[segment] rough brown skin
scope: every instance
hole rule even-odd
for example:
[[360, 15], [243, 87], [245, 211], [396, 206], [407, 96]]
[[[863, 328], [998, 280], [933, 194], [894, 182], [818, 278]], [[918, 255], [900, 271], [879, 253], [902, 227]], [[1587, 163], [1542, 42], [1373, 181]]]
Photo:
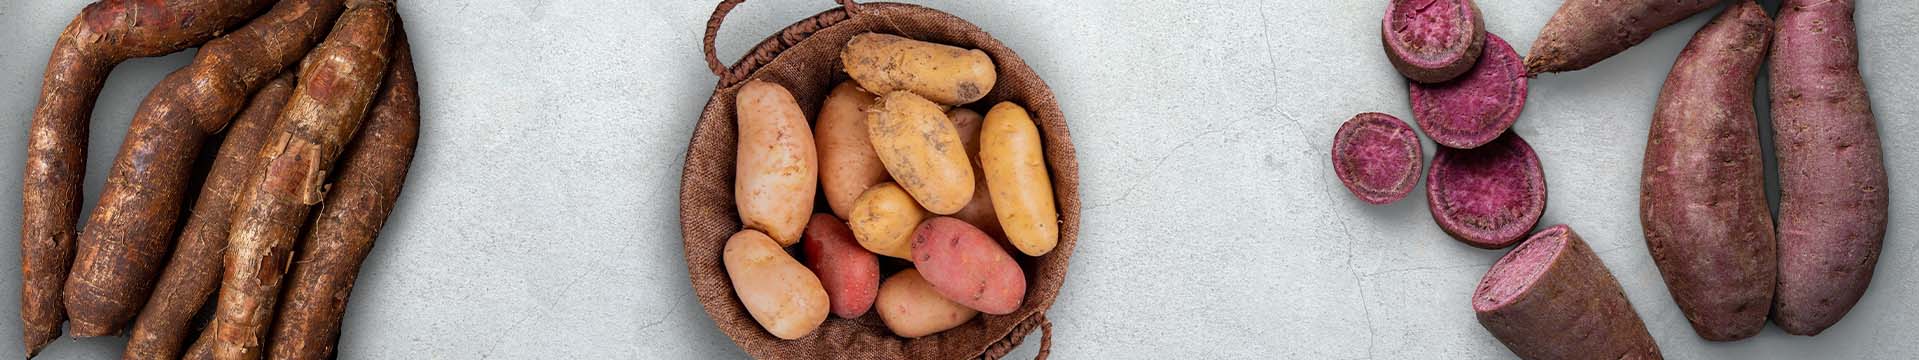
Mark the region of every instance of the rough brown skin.
[[1753, 97], [1757, 75], [1764, 62], [1772, 24], [1764, 9], [1752, 0], [1740, 0], [1699, 31], [1679, 55], [1661, 93], [1648, 140], [1642, 174], [1640, 214], [1646, 242], [1672, 296], [1699, 336], [1709, 341], [1730, 341], [1754, 336], [1763, 329], [1771, 303], [1777, 265], [1771, 215], [1764, 191], [1764, 177]]
[[72, 319], [71, 330], [76, 337], [118, 335], [145, 303], [168, 255], [184, 200], [192, 193], [188, 187], [201, 146], [209, 135], [221, 132], [246, 103], [247, 97], [296, 61], [316, 42], [339, 11], [341, 0], [285, 1], [232, 33], [205, 43], [192, 64], [173, 72], [156, 85], [138, 109], [97, 203], [77, 244], [78, 249], [64, 289], [64, 300]]
[[192, 344], [181, 358], [183, 360], [210, 360], [214, 359], [212, 349], [213, 338], [215, 326], [210, 322], [206, 328], [202, 329]]
[[386, 71], [395, 16], [391, 0], [351, 0], [325, 41], [304, 59], [296, 88], [275, 130], [259, 155], [256, 171], [247, 181], [239, 207], [234, 215], [215, 315], [213, 352], [216, 359], [256, 359], [265, 355], [265, 342], [285, 275], [290, 268], [293, 247], [311, 207], [322, 200], [327, 173], [359, 127]]
[[1525, 61], [1528, 75], [1535, 75], [1544, 73], [1580, 70], [1604, 60], [1644, 41], [1657, 31], [1724, 2], [1723, 0], [1566, 0], [1541, 31]]
[[1789, 334], [1814, 336], [1838, 321], [1856, 304], [1870, 283], [1886, 231], [1888, 211], [1888, 181], [1879, 137], [1858, 63], [1858, 52], [1853, 19], [1853, 0], [1799, 1], [1785, 1], [1778, 16], [1771, 65], [1772, 119], [1781, 190], [1778, 225], [1779, 279], [1774, 305], [1774, 322]]
[[274, 359], [328, 359], [333, 356], [347, 301], [360, 269], [398, 198], [412, 159], [420, 125], [417, 85], [408, 44], [396, 21], [394, 55], [381, 92], [355, 140], [341, 157], [337, 175], [302, 246], [288, 282], [272, 333], [269, 355]]
[[232, 123], [222, 144], [172, 256], [152, 294], [137, 318], [123, 359], [177, 359], [188, 335], [191, 320], [211, 296], [218, 282], [221, 256], [226, 245], [228, 222], [244, 180], [251, 175], [255, 159], [293, 89], [293, 73], [288, 70], [261, 89]]
[[21, 244], [22, 292], [20, 313], [25, 351], [30, 358], [59, 336], [66, 315], [61, 288], [70, 269], [83, 190], [88, 132], [92, 108], [107, 76], [119, 63], [132, 58], [164, 55], [200, 44], [258, 14], [274, 1], [268, 0], [217, 0], [137, 1], [115, 0], [94, 3], [83, 9], [56, 39], [43, 79], [42, 91], [31, 121], [23, 175]]
[[1566, 225], [1556, 225], [1536, 234], [1496, 262], [1474, 290], [1472, 305], [1479, 323], [1521, 359], [1662, 359], [1658, 347], [1612, 274], [1589, 246]]

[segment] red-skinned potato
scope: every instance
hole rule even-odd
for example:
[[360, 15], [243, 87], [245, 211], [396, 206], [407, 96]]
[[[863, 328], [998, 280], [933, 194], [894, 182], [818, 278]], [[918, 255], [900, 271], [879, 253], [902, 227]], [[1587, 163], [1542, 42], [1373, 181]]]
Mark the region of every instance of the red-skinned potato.
[[860, 246], [845, 223], [832, 214], [814, 214], [808, 224], [801, 244], [807, 265], [819, 278], [829, 297], [832, 313], [842, 318], [850, 319], [860, 317], [873, 305], [879, 284], [879, 270], [876, 256]]
[[920, 224], [915, 232], [912, 246], [913, 262], [930, 284], [948, 299], [988, 314], [1000, 315], [1012, 313], [1022, 304], [1026, 286], [1024, 274], [1018, 263], [1000, 246], [972, 225], [951, 217], [935, 217]]

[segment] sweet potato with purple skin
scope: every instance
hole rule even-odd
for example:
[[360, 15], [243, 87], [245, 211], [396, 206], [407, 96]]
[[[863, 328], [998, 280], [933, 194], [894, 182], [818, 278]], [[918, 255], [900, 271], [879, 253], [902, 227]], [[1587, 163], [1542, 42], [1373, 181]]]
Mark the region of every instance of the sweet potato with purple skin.
[[1331, 153], [1334, 171], [1345, 186], [1360, 200], [1373, 204], [1385, 204], [1397, 201], [1409, 194], [1419, 181], [1423, 159], [1423, 150], [1417, 134], [1404, 121], [1387, 114], [1370, 112], [1358, 114], [1344, 123], [1336, 133]]
[[1657, 345], [1614, 277], [1589, 245], [1567, 226], [1557, 225], [1540, 232], [1501, 258], [1484, 276], [1474, 291], [1472, 305], [1479, 323], [1511, 351], [1523, 359], [1662, 359]]
[[1472, 68], [1479, 58], [1486, 38], [1482, 16], [1472, 0], [1393, 0], [1388, 3], [1386, 15], [1382, 25], [1382, 41], [1392, 65], [1404, 76], [1419, 83], [1439, 83], [1454, 79]]
[[1468, 73], [1452, 81], [1436, 84], [1409, 83], [1409, 93], [1415, 119], [1421, 130], [1440, 145], [1458, 149], [1471, 149], [1485, 144], [1497, 138], [1514, 124], [1524, 107], [1528, 92], [1528, 79], [1524, 77], [1517, 53], [1502, 39], [1488, 32], [1484, 53]]
[[955, 218], [941, 216], [926, 220], [915, 230], [912, 248], [913, 262], [930, 284], [948, 299], [987, 314], [1001, 315], [1015, 312], [1023, 301], [1026, 288], [1025, 277], [1020, 265], [992, 239], [973, 226]]
[[1750, 337], [1762, 331], [1772, 299], [1777, 269], [1773, 226], [1764, 188], [1764, 175], [1753, 96], [1757, 74], [1764, 61], [1771, 30], [1771, 19], [1754, 0], [1741, 0], [1700, 30], [1678, 57], [1660, 95], [1647, 143], [1641, 184], [1640, 217], [1649, 250], [1674, 299], [1700, 337], [1713, 341], [1729, 341]]
[[1644, 41], [1657, 31], [1724, 2], [1720, 0], [1616, 0], [1612, 1], [1566, 0], [1541, 31], [1525, 61], [1528, 75], [1579, 70], [1602, 61]]
[[62, 293], [73, 261], [86, 167], [88, 131], [94, 103], [115, 66], [129, 59], [169, 54], [203, 43], [249, 20], [275, 2], [268, 0], [104, 0], [84, 7], [59, 35], [48, 58], [38, 102], [30, 121], [22, 175], [22, 219], [20, 233], [21, 279], [20, 315], [25, 355], [32, 357], [61, 334], [61, 323], [69, 318]]
[[1545, 208], [1547, 193], [1543, 170], [1536, 155], [1527, 143], [1515, 133], [1509, 133], [1480, 148], [1465, 150], [1440, 147], [1434, 157], [1428, 173], [1427, 184], [1429, 208], [1437, 224], [1454, 238], [1470, 246], [1491, 249], [1504, 248], [1523, 238], [1537, 223]]
[[76, 337], [117, 335], [144, 306], [175, 242], [179, 213], [191, 191], [189, 182], [204, 139], [223, 131], [246, 104], [247, 97], [294, 64], [321, 39], [342, 8], [342, 0], [283, 1], [238, 30], [205, 43], [190, 64], [167, 75], [139, 105], [81, 238], [65, 290], [65, 299], [72, 321], [71, 331]]
[[1871, 280], [1885, 234], [1888, 217], [1888, 181], [1880, 142], [1864, 81], [1859, 71], [1857, 41], [1853, 20], [1854, 2], [1847, 0], [1787, 0], [1777, 18], [1774, 48], [1771, 57], [1772, 115], [1781, 191], [1778, 225], [1779, 279], [1774, 306], [1774, 322], [1789, 334], [1815, 335], [1839, 321], [1860, 299]]
[[830, 214], [816, 214], [810, 219], [801, 241], [806, 267], [816, 275], [827, 292], [832, 313], [842, 318], [853, 319], [862, 316], [873, 306], [878, 289], [880, 280], [877, 256], [860, 245], [845, 222]]

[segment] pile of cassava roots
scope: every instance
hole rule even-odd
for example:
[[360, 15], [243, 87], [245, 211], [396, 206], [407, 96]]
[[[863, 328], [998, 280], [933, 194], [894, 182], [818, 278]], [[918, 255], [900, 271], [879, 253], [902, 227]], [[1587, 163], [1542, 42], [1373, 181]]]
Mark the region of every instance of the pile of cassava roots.
[[[413, 155], [420, 118], [412, 57], [393, 0], [104, 0], [86, 6], [60, 34], [46, 68], [41, 94], [31, 122], [23, 184], [21, 315], [26, 353], [32, 357], [60, 335], [63, 322], [74, 338], [130, 334], [125, 359], [328, 359], [334, 352], [347, 299], [361, 265], [395, 203]], [[160, 56], [199, 46], [193, 61], [163, 78], [140, 104], [84, 229], [79, 228], [90, 116], [105, 79], [117, 64], [132, 58]]]
[[[1021, 308], [1026, 292], [1026, 276], [1015, 256], [1042, 256], [1055, 249], [1060, 232], [1054, 194], [1037, 125], [1022, 106], [1009, 102], [996, 103], [983, 115], [965, 106], [983, 98], [998, 80], [995, 65], [986, 52], [869, 32], [852, 37], [839, 55], [848, 78], [827, 94], [816, 121], [809, 122], [795, 98], [781, 84], [755, 79], [744, 84], [736, 95], [738, 134], [735, 200], [744, 228], [726, 241], [722, 262], [732, 285], [748, 313], [771, 334], [782, 339], [798, 339], [814, 332], [831, 315], [856, 320], [872, 310], [894, 335], [913, 339], [958, 327], [984, 314], [1010, 314]], [[823, 192], [827, 209], [816, 209], [815, 191]], [[802, 259], [795, 259], [785, 247], [800, 245]], [[883, 264], [894, 271], [881, 282]]]
[[[1549, 21], [1523, 60], [1505, 41], [1486, 31], [1480, 11], [1472, 0], [1392, 0], [1381, 28], [1382, 44], [1394, 68], [1408, 80], [1412, 113], [1419, 130], [1439, 145], [1425, 173], [1428, 208], [1439, 227], [1461, 243], [1490, 250], [1518, 246], [1496, 262], [1479, 283], [1471, 303], [1481, 325], [1517, 356], [1529, 359], [1661, 358], [1660, 350], [1612, 274], [1583, 239], [1563, 224], [1533, 233], [1546, 204], [1546, 181], [1537, 155], [1512, 128], [1526, 100], [1528, 80], [1541, 74], [1583, 69], [1634, 46], [1661, 29], [1724, 3], [1725, 10], [1699, 30], [1675, 61], [1651, 115], [1640, 188], [1640, 217], [1649, 251], [1680, 311], [1702, 339], [1734, 341], [1758, 335], [1769, 318], [1788, 334], [1813, 336], [1839, 321], [1859, 300], [1871, 279], [1888, 219], [1887, 179], [1879, 140], [1859, 66], [1852, 0], [1786, 0], [1774, 18], [1754, 0], [1626, 1], [1566, 1]], [[1405, 121], [1383, 113], [1362, 113], [1344, 123], [1335, 135], [1331, 153], [1335, 174], [1359, 200], [1385, 205], [1406, 197], [1419, 182], [1423, 159], [1421, 138]], [[1764, 194], [1765, 171], [1754, 100], [1758, 72], [1770, 64], [1771, 121], [1781, 190], [1776, 220]]]

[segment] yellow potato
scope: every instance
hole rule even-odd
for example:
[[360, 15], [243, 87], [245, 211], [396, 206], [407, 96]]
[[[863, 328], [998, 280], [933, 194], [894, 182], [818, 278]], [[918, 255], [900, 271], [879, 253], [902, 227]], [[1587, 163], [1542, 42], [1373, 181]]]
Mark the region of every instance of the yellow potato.
[[880, 255], [904, 259], [911, 259], [911, 250], [912, 234], [921, 221], [932, 216], [913, 200], [910, 195], [897, 184], [889, 182], [873, 186], [859, 197], [848, 219], [849, 224], [859, 244], [866, 249]]
[[875, 305], [876, 311], [885, 325], [898, 336], [909, 338], [918, 338], [954, 328], [967, 322], [976, 316], [979, 312], [945, 298], [924, 279], [917, 269], [906, 269], [891, 276], [880, 287]]
[[829, 312], [829, 299], [819, 279], [803, 265], [788, 254], [781, 246], [759, 231], [748, 229], [734, 234], [726, 243], [723, 253], [724, 266], [736, 293], [752, 317], [773, 335], [782, 339], [796, 339], [807, 335], [821, 325]]
[[860, 89], [854, 82], [848, 81], [837, 85], [824, 101], [814, 128], [814, 137], [817, 143], [820, 166], [819, 176], [824, 195], [833, 213], [840, 218], [848, 218], [855, 201], [869, 187], [890, 180], [889, 175], [874, 150], [866, 129], [866, 109], [874, 103], [877, 97]]
[[1057, 213], [1052, 185], [1045, 162], [1041, 139], [1035, 124], [1024, 109], [1010, 102], [1003, 102], [991, 108], [986, 116], [980, 137], [981, 144], [980, 155], [982, 166], [997, 216], [1008, 240], [1022, 253], [1038, 257], [1049, 252], [1056, 246], [1059, 234]]
[[979, 158], [979, 136], [983, 121], [982, 115], [975, 111], [963, 108], [955, 108], [947, 112], [947, 116], [955, 125], [959, 133], [975, 175], [974, 181], [976, 185], [972, 198], [963, 208], [951, 216], [973, 225], [995, 239], [999, 239], [1004, 237], [992, 205], [989, 193]]
[[897, 91], [884, 95], [868, 113], [867, 124], [869, 139], [888, 173], [902, 187], [925, 209], [936, 214], [947, 215], [960, 211], [971, 199], [975, 188], [973, 170], [957, 130], [938, 105], [911, 93]]
[[895, 91], [909, 91], [943, 105], [959, 105], [974, 102], [986, 95], [993, 87], [997, 79], [996, 70], [991, 58], [983, 51], [914, 40], [894, 35], [867, 33], [854, 36], [840, 54], [846, 72], [864, 88], [874, 93], [883, 94]]
[[812, 212], [817, 184], [816, 148], [802, 110], [789, 92], [779, 85], [754, 79], [741, 87], [737, 95], [738, 140], [735, 190], [736, 204], [742, 221], [747, 228], [761, 230], [782, 246], [796, 244]]

